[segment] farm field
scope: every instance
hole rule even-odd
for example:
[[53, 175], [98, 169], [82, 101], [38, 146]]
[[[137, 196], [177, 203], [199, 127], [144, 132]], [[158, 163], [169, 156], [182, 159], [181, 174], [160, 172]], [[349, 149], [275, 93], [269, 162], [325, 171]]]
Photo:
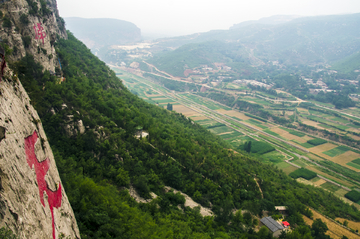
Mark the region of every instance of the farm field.
[[[150, 103], [166, 108], [167, 103], [171, 103], [175, 112], [181, 113], [206, 128], [226, 141], [232, 146], [234, 150], [239, 150], [246, 142], [259, 140], [271, 146], [275, 147], [278, 151], [267, 152], [256, 156], [261, 162], [272, 164], [281, 169], [288, 175], [298, 169], [284, 161], [290, 158], [291, 152], [306, 156], [312, 160], [317, 161], [329, 160], [341, 166], [360, 172], [360, 165], [353, 162], [360, 157], [360, 154], [350, 151], [348, 147], [344, 147], [332, 142], [328, 142], [318, 145], [309, 144], [308, 141], [318, 138], [307, 133], [295, 130], [269, 122], [262, 121], [252, 114], [244, 112], [240, 112], [207, 99], [190, 93], [185, 93], [177, 94], [161, 86], [156, 85], [152, 82], [138, 76], [124, 72], [121, 76], [121, 78], [130, 91], [137, 92], [137, 95]], [[353, 187], [356, 186], [345, 179], [343, 180], [323, 172], [315, 165], [304, 160], [300, 160], [295, 158], [291, 162], [324, 176], [347, 187]], [[292, 115], [298, 104], [275, 104], [264, 99], [256, 97], [246, 96], [240, 96], [239, 98], [246, 101], [261, 104], [267, 109], [285, 107]], [[338, 126], [347, 123], [342, 117], [338, 117], [330, 116], [320, 112], [298, 107], [297, 110], [300, 114], [309, 115], [310, 113], [319, 118], [327, 118], [333, 121], [339, 120]], [[320, 186], [332, 192], [342, 198], [345, 193], [339, 188], [333, 184], [318, 179], [317, 181], [309, 181], [315, 186]], [[309, 154], [294, 147], [294, 144], [310, 151]], [[314, 125], [318, 125], [321, 123], [306, 119]], [[346, 127], [357, 130], [348, 123]], [[265, 132], [273, 136], [260, 134]], [[254, 128], [246, 127], [243, 123]], [[326, 123], [326, 127], [333, 127], [328, 125]], [[280, 114], [282, 110], [277, 110]], [[327, 122], [323, 121], [323, 125]], [[285, 142], [291, 143], [290, 145]]]
[[309, 209], [312, 211], [313, 215], [313, 219], [311, 219], [305, 216], [303, 216], [305, 223], [311, 226], [314, 220], [316, 219], [320, 219], [328, 225], [326, 226], [330, 229], [326, 232], [326, 235], [328, 235], [332, 238], [337, 239], [339, 238], [340, 239], [344, 236], [348, 237], [349, 238], [360, 238], [360, 236], [344, 228], [338, 224], [327, 218], [322, 215], [316, 211], [312, 209]]

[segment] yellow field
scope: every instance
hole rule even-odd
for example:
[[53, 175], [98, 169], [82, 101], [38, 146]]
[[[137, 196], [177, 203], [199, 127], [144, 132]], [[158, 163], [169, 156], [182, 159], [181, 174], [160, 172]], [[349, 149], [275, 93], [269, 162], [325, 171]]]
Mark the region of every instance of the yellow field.
[[309, 151], [318, 155], [327, 159], [331, 160], [333, 158], [329, 156], [322, 153], [323, 152], [330, 150], [339, 146], [330, 143], [326, 143], [324, 144], [307, 149], [309, 150]]
[[161, 94], [147, 94], [145, 90], [144, 93], [147, 97], [159, 97], [164, 95]]
[[309, 113], [308, 109], [302, 108], [297, 108], [297, 109], [300, 113], [304, 113], [309, 114]]
[[348, 151], [342, 154], [332, 158], [331, 161], [343, 166], [351, 169], [357, 172], [360, 172], [360, 170], [355, 168], [345, 164], [349, 162], [350, 162], [358, 158], [360, 158], [360, 156], [359, 154], [352, 151]]
[[[152, 98], [153, 101], [159, 100], [163, 100], [168, 98], [153, 98]], [[151, 96], [153, 97], [153, 95]]]
[[306, 135], [302, 137], [303, 139], [307, 141], [312, 139], [314, 138], [307, 136], [309, 135]]
[[314, 183], [303, 178], [300, 177], [296, 179], [297, 182], [302, 183], [306, 185], [310, 185], [315, 186], [315, 183]]
[[209, 119], [211, 119], [207, 117], [200, 114], [196, 115], [194, 115], [191, 119], [194, 121], [202, 120]]
[[348, 227], [355, 230], [359, 230], [360, 232], [360, 222], [358, 222], [350, 221], [346, 219], [341, 218], [337, 218], [334, 220], [339, 221], [342, 223], [344, 223], [345, 219], [346, 220], [348, 221]]
[[[360, 238], [360, 236], [357, 235], [344, 228], [330, 220], [325, 217], [319, 213], [311, 209], [310, 210], [312, 211], [314, 220], [319, 218], [320, 219], [324, 222], [326, 223], [326, 224], [329, 229], [326, 234], [327, 235], [328, 235], [332, 238], [337, 239], [339, 238], [340, 239], [344, 236], [343, 235], [349, 238], [349, 239], [356, 238]], [[313, 220], [305, 216], [303, 216], [305, 223], [311, 226], [313, 222]], [[350, 221], [349, 224], [350, 226]]]
[[179, 113], [181, 113], [185, 115], [187, 117], [193, 116], [198, 114], [199, 113], [195, 111], [182, 105], [173, 105], [173, 110]]
[[324, 173], [312, 166], [306, 166], [306, 168], [318, 174], [326, 176], [326, 178], [330, 179], [331, 180], [339, 182], [339, 183], [345, 185], [343, 186], [349, 187], [354, 186], [354, 185], [346, 181], [339, 179], [328, 174]]
[[235, 131], [231, 131], [229, 132], [224, 132], [216, 135], [223, 135], [233, 133]]
[[[344, 189], [340, 188], [342, 189], [337, 190], [334, 194], [340, 197], [344, 197], [345, 194], [349, 192], [348, 191]], [[352, 202], [353, 201], [347, 200], [350, 202], [349, 204], [353, 204], [352, 203]]]
[[246, 116], [244, 113], [239, 112], [232, 110], [227, 110], [221, 109], [216, 111], [223, 114], [225, 114], [232, 117], [236, 117], [243, 120], [247, 120], [251, 118], [251, 117]]
[[356, 140], [360, 140], [360, 137], [355, 135], [350, 134], [346, 135]]
[[284, 173], [289, 174], [292, 172], [293, 172], [299, 168], [297, 168], [289, 164], [289, 166], [285, 168], [281, 168], [282, 171], [283, 169]]
[[324, 161], [324, 159], [319, 157], [314, 154], [310, 153], [311, 154], [307, 154], [306, 156], [313, 160], [318, 161]]
[[323, 180], [325, 179], [321, 179], [313, 183], [314, 185], [319, 186], [327, 182], [328, 181]]
[[295, 135], [291, 134], [288, 132], [278, 127], [273, 127], [275, 128], [271, 128], [271, 131], [276, 133], [280, 135], [282, 137], [289, 140], [295, 140], [301, 143], [304, 143], [308, 140], [305, 140], [301, 137], [299, 137]]

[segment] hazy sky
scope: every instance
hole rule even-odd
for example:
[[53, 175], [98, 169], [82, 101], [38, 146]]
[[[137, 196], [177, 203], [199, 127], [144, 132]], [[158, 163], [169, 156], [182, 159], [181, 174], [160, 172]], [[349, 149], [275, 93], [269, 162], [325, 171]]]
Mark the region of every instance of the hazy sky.
[[218, 1], [204, 0], [99, 0], [57, 0], [59, 10], [62, 17], [106, 18], [112, 18], [124, 20], [134, 23], [144, 32], [162, 32], [172, 35], [188, 34], [198, 32], [203, 32], [216, 29], [227, 29], [234, 24], [249, 20], [257, 20], [263, 17], [267, 17], [275, 15], [300, 15], [305, 16], [356, 13], [360, 12], [360, 0], [245, 0], [222, 0]]

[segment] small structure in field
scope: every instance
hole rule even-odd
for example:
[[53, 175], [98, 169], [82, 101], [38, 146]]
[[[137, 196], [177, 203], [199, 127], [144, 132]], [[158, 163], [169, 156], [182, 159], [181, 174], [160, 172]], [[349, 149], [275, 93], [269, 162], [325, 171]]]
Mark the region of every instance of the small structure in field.
[[287, 207], [285, 206], [275, 206], [275, 210], [279, 212], [281, 215], [286, 216], [287, 216]]
[[274, 237], [279, 237], [282, 231], [285, 229], [283, 225], [282, 225], [276, 221], [271, 217], [269, 216], [270, 217], [265, 217], [260, 220], [260, 222], [264, 225], [272, 232]]

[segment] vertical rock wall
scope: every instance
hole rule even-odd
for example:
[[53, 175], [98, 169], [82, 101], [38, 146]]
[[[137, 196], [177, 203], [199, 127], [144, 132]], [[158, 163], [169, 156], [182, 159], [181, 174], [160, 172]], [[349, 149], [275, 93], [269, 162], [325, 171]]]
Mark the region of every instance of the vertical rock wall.
[[72, 238], [80, 238], [80, 236], [74, 214], [68, 200], [62, 185], [56, 166], [55, 160], [38, 115], [30, 103], [29, 97], [20, 83], [16, 79], [13, 81], [3, 80], [0, 84], [0, 134], [4, 134], [0, 139], [0, 227], [5, 227], [10, 229], [21, 238], [54, 238], [53, 233], [57, 239], [61, 235]]
[[40, 0], [13, 0], [0, 3], [0, 10], [4, 18], [0, 18], [0, 38], [3, 44], [7, 44], [8, 52], [7, 57], [9, 61], [15, 61], [23, 57], [27, 54], [33, 55], [36, 61], [42, 64], [46, 70], [50, 70], [54, 72], [56, 67], [59, 67], [58, 59], [54, 45], [58, 38], [67, 38], [65, 24], [62, 18], [58, 15], [57, 5], [55, 0], [44, 0], [41, 2], [46, 3], [42, 5]]
[[[39, 117], [37, 113], [30, 103], [29, 97], [16, 76], [6, 67], [3, 79], [0, 83], [0, 228], [4, 227], [11, 230], [20, 238], [32, 238], [36, 239], [49, 238], [80, 238], [80, 236], [75, 217], [61, 182], [53, 155]], [[54, 72], [60, 66], [56, 53], [55, 44], [58, 38], [67, 38], [63, 20], [59, 17], [55, 0], [2, 0], [0, 4], [0, 44], [4, 48], [8, 65], [29, 54], [47, 70]]]

